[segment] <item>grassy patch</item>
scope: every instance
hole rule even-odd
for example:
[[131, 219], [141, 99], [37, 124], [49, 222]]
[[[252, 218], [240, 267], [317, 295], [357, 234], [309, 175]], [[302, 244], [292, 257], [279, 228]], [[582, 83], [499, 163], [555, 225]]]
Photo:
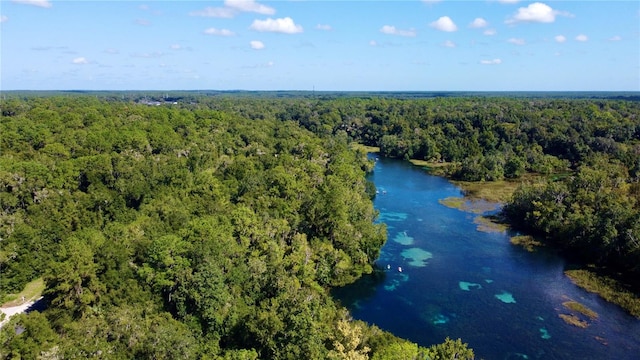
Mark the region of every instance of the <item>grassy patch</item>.
[[[21, 292], [17, 294], [8, 294], [4, 297], [2, 307], [6, 307], [17, 306], [22, 304], [36, 299], [40, 297], [45, 288], [45, 286], [43, 278], [39, 278], [30, 282], [29, 282]], [[24, 298], [24, 303], [23, 300], [23, 296]]]
[[562, 305], [566, 308], [574, 311], [584, 315], [588, 317], [593, 320], [597, 318], [598, 318], [598, 314], [584, 305], [576, 301], [567, 301], [562, 303]]
[[449, 197], [444, 199], [440, 199], [439, 203], [445, 206], [467, 212], [470, 212], [476, 214], [481, 214], [487, 211], [491, 211], [497, 209], [499, 205], [498, 203], [494, 203], [478, 199], [469, 199], [462, 197]]
[[477, 216], [474, 218], [474, 222], [477, 226], [477, 230], [483, 232], [504, 232], [508, 229], [508, 225], [501, 223], [495, 222], [494, 219], [482, 216]]
[[588, 327], [589, 324], [585, 321], [580, 319], [578, 316], [571, 314], [559, 314], [559, 317], [566, 323], [577, 327], [584, 328]]
[[439, 176], [446, 176], [447, 172], [446, 171], [448, 167], [451, 163], [447, 162], [436, 162], [416, 159], [412, 159], [408, 161], [410, 161], [413, 165], [421, 167], [426, 170], [431, 174]]
[[453, 181], [453, 183], [460, 187], [469, 198], [482, 199], [492, 202], [504, 203], [510, 199], [512, 195], [520, 184], [520, 182], [500, 180], [502, 181], [469, 182], [463, 181]]
[[596, 293], [606, 300], [620, 306], [637, 318], [640, 318], [640, 299], [632, 292], [626, 289], [617, 281], [611, 278], [597, 274], [588, 270], [569, 270], [564, 272], [576, 285], [590, 292]]
[[380, 152], [380, 148], [378, 147], [369, 146], [361, 144], [355, 143], [351, 143], [350, 145], [352, 149], [356, 150], [360, 149], [367, 153], [376, 153]]
[[517, 236], [514, 236], [509, 239], [512, 244], [524, 247], [527, 251], [531, 252], [535, 251], [535, 248], [543, 245], [542, 243], [536, 240], [533, 236], [527, 235], [521, 235]]

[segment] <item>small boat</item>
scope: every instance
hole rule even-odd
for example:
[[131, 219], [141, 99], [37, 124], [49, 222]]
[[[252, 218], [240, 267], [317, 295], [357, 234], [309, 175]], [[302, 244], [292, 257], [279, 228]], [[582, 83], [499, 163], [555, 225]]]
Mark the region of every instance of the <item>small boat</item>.
[[402, 269], [402, 267], [398, 267], [398, 271], [400, 272], [404, 271]]
[[387, 265], [387, 266], [388, 271], [391, 267], [390, 265]]

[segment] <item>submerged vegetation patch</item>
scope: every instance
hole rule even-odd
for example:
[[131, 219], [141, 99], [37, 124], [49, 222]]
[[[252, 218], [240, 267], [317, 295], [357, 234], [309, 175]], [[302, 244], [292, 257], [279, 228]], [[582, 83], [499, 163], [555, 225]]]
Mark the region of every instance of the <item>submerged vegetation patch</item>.
[[401, 255], [406, 259], [412, 259], [408, 263], [409, 265], [417, 267], [423, 267], [428, 264], [427, 260], [431, 259], [433, 257], [431, 253], [425, 250], [418, 248], [412, 248], [402, 251]]
[[495, 297], [501, 301], [505, 303], [516, 303], [516, 301], [512, 294], [506, 291], [500, 294], [496, 294]]
[[405, 246], [410, 245], [414, 243], [414, 238], [410, 236], [408, 236], [406, 231], [402, 231], [397, 234], [396, 235], [393, 239], [395, 242]]
[[459, 282], [459, 287], [460, 289], [465, 291], [469, 291], [472, 289], [481, 289], [482, 287], [480, 284], [462, 281]]
[[576, 285], [590, 292], [596, 293], [609, 302], [619, 305], [635, 317], [640, 318], [640, 299], [637, 295], [623, 287], [621, 283], [609, 277], [597, 274], [588, 270], [583, 269], [581, 270], [568, 270], [564, 272], [571, 280]]

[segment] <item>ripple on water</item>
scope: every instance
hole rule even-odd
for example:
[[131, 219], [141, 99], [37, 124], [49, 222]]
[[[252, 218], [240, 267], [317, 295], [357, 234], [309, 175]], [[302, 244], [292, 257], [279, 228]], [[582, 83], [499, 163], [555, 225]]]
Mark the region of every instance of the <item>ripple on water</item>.
[[409, 245], [413, 244], [414, 240], [414, 238], [410, 236], [408, 236], [406, 231], [401, 231], [392, 239], [396, 242], [402, 245], [408, 246]]
[[412, 248], [404, 250], [401, 254], [404, 259], [412, 259], [408, 263], [409, 265], [417, 267], [423, 267], [427, 265], [427, 260], [433, 258], [432, 253], [419, 248]]

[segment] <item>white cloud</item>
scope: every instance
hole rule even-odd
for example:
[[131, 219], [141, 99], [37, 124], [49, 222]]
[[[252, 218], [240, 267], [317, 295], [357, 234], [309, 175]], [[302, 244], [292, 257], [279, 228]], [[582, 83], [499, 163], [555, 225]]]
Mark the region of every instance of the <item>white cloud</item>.
[[148, 26], [152, 24], [148, 21], [149, 20], [144, 19], [137, 19], [136, 22], [138, 25], [144, 26]]
[[260, 42], [262, 41], [252, 40], [254, 41], [250, 41], [250, 45], [252, 49], [259, 50], [264, 49], [265, 47], [264, 43]]
[[188, 14], [191, 16], [210, 17], [219, 18], [231, 18], [237, 13], [233, 9], [226, 7], [207, 7], [202, 10], [193, 11]]
[[300, 33], [303, 32], [302, 26], [295, 24], [292, 18], [288, 17], [283, 18], [279, 18], [275, 19], [269, 18], [265, 20], [254, 20], [249, 29], [255, 30], [261, 32], [276, 32], [290, 34]]
[[7, 16], [3, 15], [1, 15], [0, 18], [0, 23], [3, 23], [8, 21], [10, 19]]
[[457, 30], [457, 27], [450, 17], [446, 16], [442, 16], [444, 17], [441, 17], [437, 20], [431, 23], [430, 22], [430, 26], [438, 30], [448, 32], [453, 32]]
[[208, 28], [203, 31], [204, 34], [208, 35], [227, 36], [234, 36], [235, 34], [233, 31], [226, 29]]
[[494, 29], [487, 29], [482, 33], [487, 36], [492, 36], [497, 34], [497, 31]]
[[581, 35], [576, 36], [575, 40], [580, 42], [584, 42], [588, 41], [588, 36], [583, 34], [579, 34]]
[[614, 36], [608, 39], [610, 41], [621, 41], [622, 39], [621, 37], [616, 35], [617, 36]]
[[444, 42], [443, 45], [445, 47], [451, 48], [455, 48], [456, 46], [456, 44], [452, 41], [450, 40], [448, 40]]
[[488, 60], [482, 60], [481, 59], [480, 64], [487, 65], [498, 65], [502, 63], [502, 60], [498, 58], [494, 59]]
[[31, 5], [44, 8], [51, 8], [52, 6], [51, 2], [47, 0], [12, 0], [12, 2], [22, 4]]
[[469, 24], [469, 27], [472, 28], [483, 28], [487, 26], [488, 26], [488, 22], [485, 19], [481, 18], [475, 18], [472, 23]]
[[375, 46], [374, 47], [378, 45], [378, 44], [375, 40], [371, 40], [370, 42], [369, 40], [369, 45], [371, 46]]
[[524, 39], [520, 38], [511, 38], [506, 41], [512, 44], [519, 45], [525, 45], [526, 43]]
[[563, 43], [566, 42], [566, 37], [562, 35], [558, 35], [554, 37], [554, 40], [559, 43]]
[[318, 24], [315, 29], [327, 31], [331, 31], [332, 29], [333, 28], [329, 25], [325, 24]]
[[253, 0], [225, 0], [224, 4], [226, 7], [245, 12], [253, 12], [265, 15], [273, 15], [276, 11], [272, 8], [268, 6], [264, 5], [258, 3]]
[[77, 64], [79, 65], [83, 64], [87, 64], [89, 63], [87, 59], [84, 57], [77, 57], [79, 58], [74, 58], [72, 61], [73, 64]]
[[497, 1], [503, 4], [514, 4], [519, 2], [521, 0], [499, 0]]
[[443, 1], [441, 0], [422, 0], [423, 3], [429, 4], [433, 4]]
[[117, 49], [111, 48], [109, 48], [104, 51], [104, 52], [108, 54], [113, 54], [111, 55], [119, 54], [119, 51]]
[[565, 12], [561, 12], [553, 9], [544, 3], [536, 2], [524, 7], [519, 8], [515, 15], [504, 22], [510, 24], [521, 22], [528, 22], [551, 23], [555, 21], [557, 15], [572, 16], [571, 14]]
[[395, 26], [385, 25], [379, 31], [385, 34], [401, 36], [410, 37], [415, 37], [416, 33], [414, 29], [408, 30], [403, 30], [397, 29]]

